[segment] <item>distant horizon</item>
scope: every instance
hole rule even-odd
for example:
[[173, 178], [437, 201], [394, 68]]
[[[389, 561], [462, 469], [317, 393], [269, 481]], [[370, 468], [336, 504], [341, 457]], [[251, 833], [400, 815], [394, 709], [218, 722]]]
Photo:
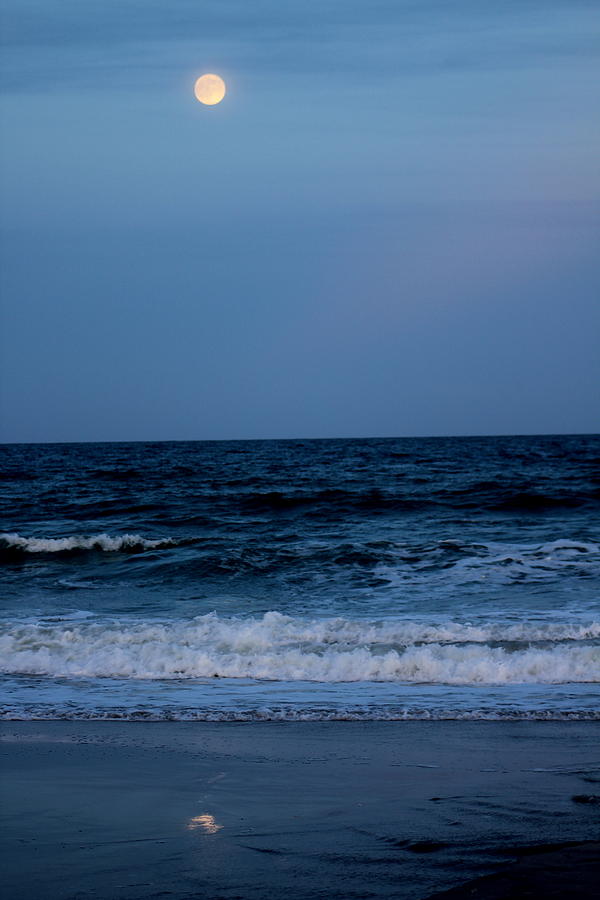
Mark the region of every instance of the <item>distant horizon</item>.
[[0, 441], [0, 446], [84, 445], [91, 444], [147, 444], [198, 443], [227, 443], [319, 441], [416, 440], [503, 438], [531, 438], [600, 437], [600, 432], [571, 432], [507, 433], [437, 434], [402, 435], [297, 436], [293, 437], [211, 438], [167, 438], [153, 439], [77, 440], [19, 441]]

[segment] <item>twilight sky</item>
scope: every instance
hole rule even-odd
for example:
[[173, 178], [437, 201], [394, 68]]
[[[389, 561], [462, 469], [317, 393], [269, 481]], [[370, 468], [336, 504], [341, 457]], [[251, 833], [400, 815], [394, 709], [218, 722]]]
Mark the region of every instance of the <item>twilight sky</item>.
[[[12, 441], [175, 439], [569, 432], [600, 431], [600, 88], [598, 0], [103, 0], [3, 0], [3, 53], [1, 438]], [[202, 107], [193, 97], [194, 78], [208, 70], [225, 78], [229, 93], [218, 107]]]

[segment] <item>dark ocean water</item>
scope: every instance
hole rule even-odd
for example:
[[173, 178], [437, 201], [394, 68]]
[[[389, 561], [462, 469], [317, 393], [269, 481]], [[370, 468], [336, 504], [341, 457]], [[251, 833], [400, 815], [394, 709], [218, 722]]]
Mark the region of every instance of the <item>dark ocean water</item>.
[[88, 718], [313, 719], [332, 718], [599, 718], [600, 640], [599, 582], [600, 436], [533, 437], [12, 445], [0, 446], [2, 613], [0, 643], [4, 718]]

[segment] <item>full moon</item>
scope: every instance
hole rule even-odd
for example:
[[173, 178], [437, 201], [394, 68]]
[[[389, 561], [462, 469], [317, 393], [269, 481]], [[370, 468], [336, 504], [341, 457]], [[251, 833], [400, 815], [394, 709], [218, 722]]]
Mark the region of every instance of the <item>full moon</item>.
[[222, 78], [215, 74], [207, 73], [198, 78], [195, 83], [194, 92], [196, 99], [200, 102], [206, 105], [215, 105], [221, 102], [225, 95], [226, 91], [226, 87]]

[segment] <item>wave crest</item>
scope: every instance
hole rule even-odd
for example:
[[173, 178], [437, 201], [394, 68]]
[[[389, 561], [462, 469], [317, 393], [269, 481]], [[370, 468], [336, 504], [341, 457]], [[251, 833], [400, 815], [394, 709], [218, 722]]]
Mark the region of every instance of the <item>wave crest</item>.
[[38, 538], [24, 537], [16, 533], [1, 533], [0, 538], [0, 552], [17, 555], [28, 554], [69, 553], [87, 551], [114, 552], [142, 552], [146, 550], [176, 546], [179, 542], [173, 539], [165, 538], [154, 540], [144, 538], [137, 534], [126, 534], [118, 536], [113, 536], [103, 533], [89, 536], [77, 535], [60, 538]]
[[505, 626], [500, 623], [474, 625], [455, 623], [436, 625], [410, 622], [382, 623], [343, 619], [297, 619], [272, 611], [259, 618], [222, 618], [213, 613], [182, 622], [85, 621], [8, 624], [0, 632], [1, 672], [15, 674], [91, 677], [119, 677], [140, 679], [247, 678], [280, 681], [350, 682], [367, 681], [454, 684], [568, 683], [600, 681], [600, 648], [594, 642], [600, 635], [600, 622], [583, 625], [527, 624]]

